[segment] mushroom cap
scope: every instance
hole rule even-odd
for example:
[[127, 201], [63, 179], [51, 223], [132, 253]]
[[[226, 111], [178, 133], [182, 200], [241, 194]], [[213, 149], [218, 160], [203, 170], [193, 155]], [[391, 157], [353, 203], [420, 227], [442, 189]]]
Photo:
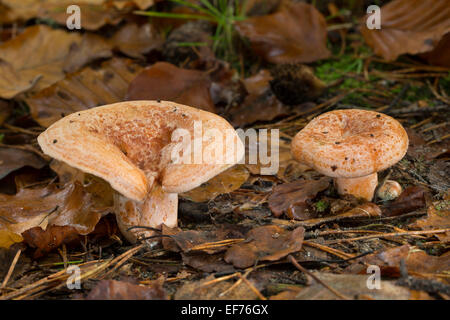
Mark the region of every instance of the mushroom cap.
[[[171, 193], [180, 193], [193, 189], [238, 162], [244, 154], [242, 143], [233, 127], [224, 119], [212, 113], [168, 101], [127, 101], [94, 108], [74, 113], [63, 118], [53, 124], [37, 138], [44, 153], [83, 171], [100, 177], [109, 182], [113, 188], [128, 198], [138, 201], [143, 201], [155, 182], [161, 183], [163, 191]], [[203, 148], [218, 146], [218, 152], [210, 157], [208, 162], [187, 164], [171, 161], [171, 152], [179, 142], [171, 140], [174, 129], [186, 129], [194, 140], [194, 121], [201, 121], [203, 132], [212, 128], [220, 131], [232, 133], [235, 145], [228, 145], [216, 139], [203, 140]], [[219, 158], [232, 152], [234, 161], [221, 162]]]
[[297, 133], [292, 142], [291, 150], [295, 159], [313, 168], [324, 175], [337, 178], [353, 178], [365, 176], [385, 169], [393, 165], [403, 158], [408, 148], [408, 137], [406, 131], [398, 121], [391, 117], [377, 112], [355, 109], [348, 109], [344, 110], [337, 110], [325, 113], [315, 118], [303, 129]]

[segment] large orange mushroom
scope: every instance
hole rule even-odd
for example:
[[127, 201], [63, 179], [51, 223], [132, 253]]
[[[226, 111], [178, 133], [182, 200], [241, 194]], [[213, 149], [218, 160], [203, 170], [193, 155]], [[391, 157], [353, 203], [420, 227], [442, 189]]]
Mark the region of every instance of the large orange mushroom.
[[292, 142], [291, 149], [293, 155], [296, 160], [307, 165], [326, 176], [334, 177], [335, 184], [340, 194], [349, 194], [371, 201], [378, 182], [377, 173], [393, 165], [403, 158], [408, 148], [408, 135], [400, 123], [391, 117], [381, 113], [356, 109], [348, 109], [346, 110], [337, 110], [325, 113], [315, 118], [296, 134]]
[[[118, 192], [115, 197], [115, 212], [120, 230], [130, 242], [134, 242], [140, 237], [147, 237], [153, 235], [153, 231], [142, 228], [132, 228], [138, 226], [143, 227], [158, 228], [163, 224], [173, 228], [177, 223], [178, 193], [186, 192], [198, 186], [240, 161], [244, 152], [242, 143], [232, 126], [224, 119], [212, 113], [167, 101], [128, 101], [94, 108], [71, 114], [56, 122], [38, 137], [38, 142], [45, 153], [76, 168], [104, 179]], [[197, 132], [196, 124], [201, 126], [201, 133]], [[227, 144], [221, 139], [227, 134]]]

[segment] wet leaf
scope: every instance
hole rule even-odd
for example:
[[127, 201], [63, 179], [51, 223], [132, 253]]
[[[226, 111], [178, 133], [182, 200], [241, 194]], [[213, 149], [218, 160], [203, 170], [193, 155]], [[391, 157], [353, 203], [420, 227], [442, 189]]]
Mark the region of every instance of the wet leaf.
[[62, 80], [34, 95], [26, 99], [30, 109], [32, 117], [41, 125], [45, 127], [49, 126], [54, 122], [71, 113], [101, 105], [123, 101], [129, 84], [141, 67], [130, 60], [115, 58], [103, 63], [100, 69], [95, 69], [88, 67], [78, 72], [71, 74]]
[[139, 285], [124, 281], [108, 280], [102, 280], [93, 288], [87, 296], [85, 300], [167, 300], [168, 298], [163, 286], [164, 279], [162, 278], [153, 281], [147, 285]]
[[395, 216], [410, 212], [422, 208], [426, 206], [425, 197], [425, 190], [418, 186], [412, 186], [405, 189], [395, 201], [382, 208], [384, 216]]
[[0, 229], [0, 250], [3, 248], [9, 249], [8, 248], [15, 243], [19, 243], [23, 241], [23, 239], [21, 235], [10, 231], [7, 229]]
[[416, 54], [431, 51], [445, 34], [450, 31], [450, 7], [448, 1], [432, 0], [395, 0], [388, 3], [381, 8], [381, 29], [377, 29], [369, 30], [366, 25], [367, 17], [363, 19], [361, 31], [367, 43], [374, 49], [375, 53], [382, 56], [387, 60], [395, 60], [400, 54]]
[[151, 24], [145, 24], [140, 26], [134, 23], [130, 23], [123, 26], [111, 39], [110, 43], [123, 53], [132, 58], [143, 58], [143, 55], [155, 49], [160, 47], [162, 43], [158, 35]]
[[212, 200], [219, 195], [229, 193], [239, 188], [249, 177], [249, 173], [245, 166], [241, 165], [237, 165], [223, 172], [200, 186], [188, 192], [181, 194], [180, 196], [189, 200], [196, 202], [204, 202], [210, 200]]
[[269, 15], [257, 17], [252, 17], [236, 23], [236, 28], [241, 35], [249, 38], [255, 53], [259, 55], [269, 62], [274, 63], [311, 62], [329, 57], [330, 53], [326, 46], [327, 36], [326, 23], [323, 15], [311, 5], [304, 3], [293, 3], [285, 1], [275, 13]]
[[129, 85], [127, 96], [127, 100], [168, 100], [202, 109], [208, 111], [214, 112], [215, 109], [209, 91], [211, 82], [207, 74], [204, 72], [179, 68], [169, 63], [163, 62], [158, 62], [151, 66], [144, 69]]
[[307, 201], [312, 199], [320, 192], [328, 188], [330, 184], [331, 179], [325, 177], [318, 180], [301, 180], [289, 183], [278, 185], [274, 188], [273, 192], [268, 199], [269, 207], [275, 216], [278, 217], [285, 213], [291, 218], [296, 218], [302, 220], [301, 213], [302, 210], [306, 210], [308, 206]]
[[10, 173], [25, 166], [30, 166], [37, 169], [41, 169], [46, 165], [46, 161], [45, 161], [34, 153], [27, 151], [19, 149], [11, 148], [4, 148], [0, 147], [0, 179], [1, 179]]
[[304, 233], [304, 227], [299, 227], [292, 231], [288, 231], [273, 225], [267, 225], [269, 226], [258, 227], [251, 230], [246, 234], [246, 241], [235, 245], [228, 249], [225, 255], [225, 261], [232, 264], [237, 268], [243, 269], [252, 266], [258, 261], [277, 261], [291, 253], [297, 252], [302, 248]]

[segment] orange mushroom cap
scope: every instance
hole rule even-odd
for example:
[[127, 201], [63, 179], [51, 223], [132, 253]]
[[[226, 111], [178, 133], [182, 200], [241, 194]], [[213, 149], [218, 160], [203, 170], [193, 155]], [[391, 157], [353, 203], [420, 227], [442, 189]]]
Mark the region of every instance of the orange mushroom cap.
[[354, 178], [366, 176], [383, 170], [397, 163], [406, 153], [408, 146], [408, 137], [406, 131], [398, 121], [391, 117], [377, 112], [356, 109], [338, 110], [325, 113], [315, 118], [293, 138], [291, 149], [294, 158], [327, 176], [338, 178]]

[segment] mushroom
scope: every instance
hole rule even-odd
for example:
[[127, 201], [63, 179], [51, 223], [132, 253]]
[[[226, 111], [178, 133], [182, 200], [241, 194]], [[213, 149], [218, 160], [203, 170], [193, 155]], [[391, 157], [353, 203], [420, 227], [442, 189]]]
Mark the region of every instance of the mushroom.
[[[37, 138], [44, 153], [71, 166], [104, 179], [118, 192], [115, 196], [114, 206], [119, 229], [130, 242], [134, 242], [139, 238], [152, 236], [155, 232], [141, 227], [160, 228], [162, 224], [172, 227], [177, 225], [178, 194], [195, 188], [240, 161], [244, 153], [244, 147], [235, 130], [226, 120], [212, 113], [167, 101], [129, 101], [97, 107], [74, 113], [63, 118], [53, 124]], [[226, 135], [226, 143], [220, 139]]]
[[391, 117], [377, 112], [353, 109], [337, 110], [325, 113], [315, 118], [296, 134], [292, 142], [291, 149], [293, 155], [296, 160], [309, 166], [327, 176], [333, 177], [339, 194], [349, 194], [371, 201], [378, 181], [377, 173], [393, 165], [403, 158], [408, 148], [408, 135], [400, 123]]
[[396, 199], [402, 192], [402, 188], [400, 184], [396, 181], [392, 180], [386, 180], [385, 183], [380, 186], [377, 192], [377, 196], [382, 200], [384, 201], [388, 201]]

